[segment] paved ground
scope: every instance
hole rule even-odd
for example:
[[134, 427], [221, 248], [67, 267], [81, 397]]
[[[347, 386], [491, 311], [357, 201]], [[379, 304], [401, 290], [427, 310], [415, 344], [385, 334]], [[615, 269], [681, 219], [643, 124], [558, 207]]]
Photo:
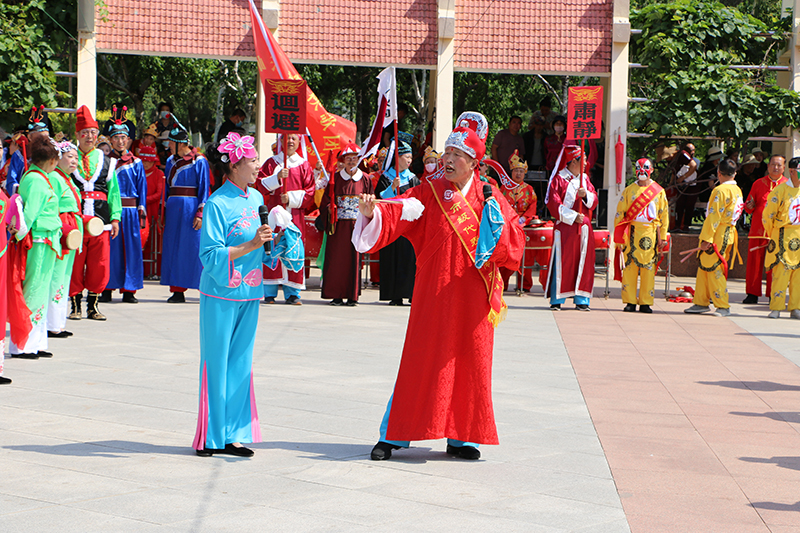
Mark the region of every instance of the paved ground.
[[51, 340], [53, 360], [7, 360], [7, 374], [15, 383], [0, 389], [0, 531], [465, 531], [619, 532], [686, 531], [796, 531], [800, 529], [800, 425], [799, 321], [765, 319], [766, 306], [734, 306], [735, 318], [687, 317], [681, 304], [657, 303], [656, 315], [622, 314], [617, 289], [609, 300], [594, 299], [592, 313], [547, 311], [542, 298], [508, 296], [510, 318], [498, 328], [494, 369], [494, 396], [501, 446], [484, 446], [480, 462], [464, 462], [444, 455], [444, 442], [422, 442], [380, 464], [368, 459], [398, 365], [408, 310], [376, 303], [377, 291], [366, 291], [358, 308], [330, 308], [309, 290], [304, 307], [262, 306], [254, 365], [256, 394], [264, 439], [252, 459], [197, 458], [189, 446], [195, 430], [198, 380], [197, 299], [182, 306], [165, 304], [166, 290], [148, 283], [138, 305], [104, 304], [107, 323], [70, 322], [75, 338]]

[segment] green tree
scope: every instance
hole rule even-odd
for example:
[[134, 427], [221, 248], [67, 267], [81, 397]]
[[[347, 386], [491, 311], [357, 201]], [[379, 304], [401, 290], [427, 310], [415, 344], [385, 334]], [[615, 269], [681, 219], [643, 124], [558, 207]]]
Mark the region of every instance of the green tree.
[[750, 7], [763, 15], [770, 24], [719, 2], [697, 2], [690, 0], [679, 0], [665, 3], [640, 2], [644, 6], [632, 12], [631, 19], [633, 27], [642, 29], [642, 34], [634, 37], [631, 47], [631, 61], [648, 65], [647, 69], [632, 69], [630, 96], [649, 98], [649, 102], [632, 104], [629, 113], [629, 130], [660, 136], [712, 136], [740, 141], [747, 137], [771, 135], [781, 131], [784, 126], [797, 127], [800, 123], [797, 108], [800, 98], [796, 92], [778, 86], [770, 71], [733, 69], [730, 65], [774, 65], [785, 42], [788, 19], [778, 19], [779, 11], [769, 10], [764, 2], [750, 2]]

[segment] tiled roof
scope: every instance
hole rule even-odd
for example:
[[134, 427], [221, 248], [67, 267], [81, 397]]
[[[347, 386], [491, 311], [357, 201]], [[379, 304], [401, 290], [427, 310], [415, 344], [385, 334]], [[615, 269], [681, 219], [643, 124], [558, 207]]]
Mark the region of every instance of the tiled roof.
[[[613, 0], [456, 0], [455, 69], [459, 70], [545, 72], [608, 72], [610, 68]], [[437, 0], [280, 0], [278, 41], [289, 57], [294, 61], [360, 65], [436, 66], [437, 46]], [[99, 52], [109, 51], [226, 58], [253, 57], [254, 53], [247, 0], [172, 0], [168, 3], [151, 0], [107, 0], [108, 22], [96, 21], [97, 45]]]
[[[125, 51], [157, 54], [222, 58], [253, 57], [255, 53], [250, 27], [249, 0], [171, 0], [167, 2], [152, 0], [104, 0], [108, 10], [107, 23], [96, 18], [97, 51]], [[261, 7], [261, 0], [255, 0], [257, 7]]]
[[281, 0], [280, 7], [278, 38], [281, 46], [290, 58], [306, 62], [393, 65], [435, 66], [437, 61], [438, 36], [437, 31], [437, 0], [319, 0], [312, 2], [305, 0]]
[[455, 70], [499, 71], [578, 72], [609, 72], [611, 60], [613, 0], [456, 0]]

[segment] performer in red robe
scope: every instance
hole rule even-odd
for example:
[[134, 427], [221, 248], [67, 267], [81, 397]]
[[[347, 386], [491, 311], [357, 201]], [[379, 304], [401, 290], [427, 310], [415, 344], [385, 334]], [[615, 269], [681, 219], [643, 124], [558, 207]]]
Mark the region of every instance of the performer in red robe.
[[592, 224], [593, 211], [597, 206], [598, 200], [596, 192], [587, 175], [581, 173], [581, 149], [576, 146], [564, 146], [550, 180], [545, 201], [549, 211], [555, 220], [553, 245], [551, 249], [549, 275], [544, 295], [550, 299], [550, 309], [559, 310], [567, 297], [573, 297], [576, 307], [580, 310], [588, 310], [594, 282], [595, 249]]
[[159, 160], [155, 146], [140, 144], [139, 149], [139, 157], [143, 162], [147, 184], [146, 210], [148, 222], [146, 227], [148, 231], [147, 238], [143, 236], [144, 246], [144, 275], [147, 277], [160, 275], [161, 252], [162, 246], [162, 232], [163, 196], [165, 184], [165, 174], [156, 166]]
[[0, 191], [0, 288], [2, 288], [2, 295], [0, 295], [0, 324], [3, 329], [3, 334], [0, 340], [0, 384], [10, 384], [12, 380], [4, 376], [5, 331], [7, 320], [7, 306], [8, 302], [7, 289], [7, 279], [8, 249], [6, 223], [6, 214], [10, 206], [9, 198], [1, 188]]
[[[526, 226], [530, 220], [536, 219], [537, 205], [537, 197], [532, 186], [524, 182], [524, 178], [527, 173], [528, 167], [527, 162], [519, 157], [519, 153], [515, 150], [509, 159], [509, 167], [511, 171], [511, 179], [514, 183], [508, 185], [514, 188], [509, 188], [504, 185], [501, 190], [507, 200], [518, 216], [518, 222], [521, 227]], [[532, 287], [532, 270], [523, 268], [522, 290], [528, 293]], [[504, 282], [504, 290], [508, 290], [509, 280], [514, 272], [508, 269], [500, 269]]]
[[[491, 375], [494, 328], [502, 319], [506, 310], [499, 267], [518, 268], [524, 245], [524, 234], [516, 222], [518, 218], [497, 188], [486, 185], [491, 191], [491, 200], [485, 196], [478, 175], [478, 163], [484, 155], [487, 126], [485, 118], [477, 113], [468, 112], [459, 117], [458, 126], [447, 139], [443, 160], [445, 178], [425, 182], [390, 200], [377, 200], [371, 195], [361, 196], [352, 242], [361, 253], [379, 249], [402, 235], [412, 242], [417, 256], [416, 293], [411, 310], [402, 357], [395, 387], [380, 428], [380, 439], [370, 455], [373, 460], [389, 459], [393, 450], [409, 446], [409, 441], [448, 438], [447, 453], [466, 459], [479, 459], [477, 444], [498, 444], [491, 395]], [[488, 237], [496, 239], [493, 252], [486, 263], [476, 268], [476, 248], [487, 236], [481, 223], [496, 221], [483, 216], [484, 204], [494, 203], [502, 233], [488, 232]]]
[[[777, 186], [787, 181], [787, 178], [783, 175], [785, 164], [784, 156], [777, 154], [770, 158], [767, 175], [755, 181], [751, 188], [744, 207], [745, 212], [752, 215], [750, 229], [748, 237], [748, 248], [746, 272], [746, 296], [742, 303], [747, 304], [756, 304], [762, 293], [762, 281], [764, 277], [765, 261], [770, 238], [764, 228], [762, 217], [769, 196]], [[772, 280], [771, 271], [766, 271], [766, 295], [770, 298]]]
[[[286, 157], [284, 157], [284, 140], [279, 136], [278, 143], [278, 153], [266, 161], [259, 172], [259, 178], [256, 183], [257, 190], [263, 195], [265, 204], [270, 210], [279, 205], [283, 205], [292, 216], [292, 221], [300, 230], [305, 245], [305, 217], [307, 212], [315, 209], [314, 199], [315, 187], [314, 173], [305, 153], [304, 135], [288, 134], [286, 141]], [[280, 263], [274, 270], [264, 265], [264, 290], [266, 303], [274, 303], [278, 293], [278, 286], [282, 285], [286, 304], [301, 305], [300, 291], [305, 289], [305, 273], [303, 269], [295, 273]]]
[[[338, 158], [346, 166], [332, 177], [322, 198], [319, 215], [325, 223], [324, 229], [327, 233], [327, 238], [322, 276], [322, 299], [332, 299], [331, 305], [339, 306], [344, 305], [355, 306], [360, 295], [361, 281], [361, 258], [352, 243], [352, 234], [358, 212], [358, 199], [361, 194], [373, 194], [372, 182], [358, 167], [358, 159], [359, 147], [350, 141], [343, 149]], [[334, 221], [330, 219], [332, 201], [336, 204]]]

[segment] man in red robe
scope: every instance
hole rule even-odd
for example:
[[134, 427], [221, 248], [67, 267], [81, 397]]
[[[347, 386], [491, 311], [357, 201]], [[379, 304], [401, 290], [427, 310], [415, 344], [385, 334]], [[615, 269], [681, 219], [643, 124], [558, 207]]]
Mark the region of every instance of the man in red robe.
[[[331, 305], [338, 306], [356, 306], [361, 286], [361, 257], [352, 244], [352, 234], [358, 212], [358, 200], [361, 194], [372, 194], [374, 190], [370, 178], [358, 168], [359, 158], [359, 147], [350, 141], [342, 150], [338, 158], [345, 166], [342, 170], [333, 175], [327, 186], [320, 205], [320, 216], [325, 225], [327, 236], [322, 276], [322, 299], [332, 299]], [[332, 211], [334, 219], [330, 219]]]
[[[788, 180], [783, 174], [785, 167], [785, 160], [784, 156], [777, 154], [770, 158], [768, 168], [768, 175], [756, 180], [752, 187], [745, 203], [745, 212], [752, 215], [748, 241], [748, 248], [746, 272], [746, 296], [742, 303], [747, 304], [756, 304], [762, 293], [762, 280], [764, 276], [765, 259], [770, 238], [766, 232], [762, 220], [762, 216], [769, 196], [777, 186]], [[772, 277], [770, 270], [766, 272], [766, 295], [770, 297]]]
[[[307, 211], [315, 209], [314, 196], [316, 184], [313, 169], [306, 158], [304, 137], [296, 134], [288, 134], [286, 141], [286, 148], [284, 156], [284, 142], [282, 138], [278, 139], [278, 153], [266, 161], [259, 172], [256, 188], [263, 195], [265, 204], [271, 210], [280, 204], [291, 214], [293, 223], [300, 229], [302, 238], [305, 244], [305, 218]], [[279, 262], [274, 270], [264, 265], [264, 290], [266, 303], [274, 303], [278, 293], [278, 286], [282, 284], [286, 304], [301, 305], [300, 291], [305, 289], [305, 269], [295, 273]]]
[[596, 192], [587, 175], [581, 172], [581, 149], [577, 146], [564, 146], [550, 180], [545, 201], [549, 211], [555, 220], [553, 245], [551, 249], [549, 275], [544, 295], [550, 299], [550, 309], [559, 310], [568, 297], [573, 297], [577, 309], [588, 311], [593, 288], [594, 276], [595, 250], [592, 224], [593, 211], [597, 206], [598, 200]]
[[[373, 460], [390, 459], [393, 450], [408, 446], [411, 440], [448, 439], [447, 453], [466, 459], [479, 459], [478, 444], [498, 444], [491, 395], [491, 375], [494, 329], [506, 312], [499, 267], [518, 269], [524, 245], [524, 235], [517, 222], [518, 218], [498, 189], [487, 184], [493, 201], [487, 197], [478, 176], [478, 164], [485, 152], [486, 119], [478, 113], [468, 112], [459, 117], [456, 128], [447, 139], [443, 158], [444, 178], [425, 182], [390, 201], [376, 200], [373, 195], [362, 195], [359, 204], [359, 214], [353, 234], [353, 245], [362, 253], [377, 250], [403, 235], [413, 244], [417, 259], [414, 298], [396, 384], [380, 428], [380, 439], [370, 454]], [[486, 237], [482, 225], [484, 204], [495, 204], [502, 231], [487, 234], [496, 244], [488, 261], [478, 268], [475, 260], [478, 243]]]

